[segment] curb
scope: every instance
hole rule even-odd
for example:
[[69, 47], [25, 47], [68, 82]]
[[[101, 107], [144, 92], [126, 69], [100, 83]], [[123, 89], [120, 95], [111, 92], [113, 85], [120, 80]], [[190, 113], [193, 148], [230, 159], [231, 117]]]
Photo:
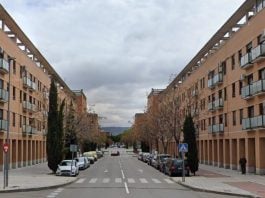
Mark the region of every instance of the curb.
[[218, 194], [227, 195], [238, 196], [252, 198], [262, 198], [258, 196], [253, 194], [253, 195], [240, 194], [229, 192], [225, 192], [212, 190], [204, 189], [192, 186], [188, 184], [186, 184], [180, 181], [176, 181], [174, 180], [170, 177], [171, 180], [178, 184], [191, 189], [195, 191], [205, 192]]
[[25, 188], [9, 189], [5, 190], [5, 189], [0, 190], [0, 194], [3, 193], [9, 193], [22, 192], [35, 191], [44, 190], [56, 188], [68, 185], [75, 182], [78, 178], [76, 177], [74, 180], [60, 184], [58, 184], [50, 186], [46, 186], [31, 188]]

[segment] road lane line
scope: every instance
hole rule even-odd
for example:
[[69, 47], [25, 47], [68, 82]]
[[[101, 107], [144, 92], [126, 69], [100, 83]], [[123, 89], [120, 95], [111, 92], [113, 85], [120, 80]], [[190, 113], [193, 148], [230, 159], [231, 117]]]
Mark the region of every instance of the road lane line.
[[80, 178], [79, 180], [74, 183], [82, 183], [87, 179], [85, 178]]
[[148, 183], [148, 182], [145, 178], [141, 178], [139, 179], [141, 183]]
[[59, 188], [55, 191], [53, 191], [59, 193], [63, 191], [65, 189], [63, 188]]
[[122, 181], [122, 179], [120, 178], [115, 178], [115, 183], [121, 183]]
[[139, 172], [142, 173], [143, 173], [143, 170], [142, 169], [138, 169]]
[[169, 179], [164, 179], [167, 183], [171, 184], [175, 183]]
[[125, 176], [123, 170], [121, 170], [123, 180], [124, 178], [125, 180]]
[[128, 178], [128, 183], [135, 183], [135, 180], [132, 178]]
[[109, 171], [106, 169], [105, 168], [104, 173], [107, 173]]
[[93, 178], [88, 182], [91, 183], [97, 183], [95, 182], [99, 179], [95, 178]]
[[153, 178], [152, 179], [153, 182], [159, 184], [157, 183], [161, 183], [162, 182], [157, 179]]
[[124, 182], [125, 187], [127, 195], [128, 194], [130, 193], [126, 182]]
[[109, 183], [110, 179], [111, 178], [104, 178], [103, 181], [103, 183]]

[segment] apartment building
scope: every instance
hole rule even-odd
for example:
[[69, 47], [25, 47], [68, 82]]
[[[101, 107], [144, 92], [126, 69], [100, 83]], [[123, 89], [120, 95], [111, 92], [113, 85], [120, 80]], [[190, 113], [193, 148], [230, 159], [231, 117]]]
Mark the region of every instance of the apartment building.
[[[67, 107], [73, 102], [75, 108], [75, 94], [69, 88], [52, 67], [28, 38], [4, 8], [0, 4], [0, 148], [3, 148], [4, 143], [8, 143], [9, 149], [10, 168], [15, 168], [34, 164], [46, 161], [46, 143], [47, 123], [49, 96], [48, 96], [51, 78], [55, 79], [58, 90], [59, 103], [65, 98]], [[0, 153], [0, 170], [3, 170], [4, 152]], [[7, 134], [10, 137], [7, 139]]]
[[239, 8], [212, 37], [186, 66], [168, 86], [165, 90], [168, 94], [173, 92], [172, 100], [174, 100], [177, 113], [177, 118], [183, 123], [186, 114], [192, 114], [196, 129], [200, 163], [231, 169], [239, 169], [239, 159], [246, 156], [247, 162], [247, 171], [252, 173], [265, 174], [265, 70], [265, 0], [246, 0]]

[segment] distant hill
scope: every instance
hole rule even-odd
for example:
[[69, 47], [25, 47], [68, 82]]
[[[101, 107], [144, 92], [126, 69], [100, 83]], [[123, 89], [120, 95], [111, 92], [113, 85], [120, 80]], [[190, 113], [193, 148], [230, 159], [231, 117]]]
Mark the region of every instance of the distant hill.
[[102, 130], [106, 132], [109, 132], [114, 136], [118, 135], [122, 133], [126, 130], [130, 128], [128, 127], [101, 127]]

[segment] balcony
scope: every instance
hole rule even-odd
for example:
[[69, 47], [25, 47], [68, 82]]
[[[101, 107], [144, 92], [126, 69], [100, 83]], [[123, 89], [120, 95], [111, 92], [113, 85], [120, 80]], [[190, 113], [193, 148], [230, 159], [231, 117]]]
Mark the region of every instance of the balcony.
[[242, 96], [241, 94], [242, 99], [248, 99], [255, 96], [256, 95], [262, 94], [265, 93], [265, 80], [261, 80], [257, 81], [249, 85], [243, 87], [241, 90]]
[[29, 88], [31, 90], [36, 90], [36, 83], [32, 81], [27, 77], [23, 77], [23, 84], [24, 88]]
[[222, 98], [220, 98], [212, 102], [208, 103], [208, 109], [209, 111], [213, 111], [223, 108], [224, 103]]
[[217, 74], [212, 78], [208, 80], [208, 88], [213, 88], [218, 85], [222, 83], [223, 81], [223, 73], [219, 73]]
[[23, 110], [25, 111], [32, 112], [30, 113], [35, 112], [36, 112], [36, 105], [31, 103], [27, 101], [23, 101]]
[[242, 121], [242, 129], [245, 130], [253, 130], [259, 128], [265, 128], [265, 115], [259, 115], [259, 116], [248, 118], [244, 118]]
[[29, 134], [28, 135], [36, 134], [37, 130], [37, 129], [29, 125], [23, 125], [22, 128], [22, 133], [25, 135]]
[[6, 59], [0, 58], [0, 73], [3, 74], [7, 74], [9, 71], [9, 65], [8, 61], [4, 60]]
[[0, 119], [0, 132], [2, 132], [7, 131], [8, 123], [8, 121], [6, 120]]
[[0, 103], [6, 103], [8, 100], [8, 92], [6, 90], [2, 89], [0, 89]]
[[252, 61], [253, 63], [261, 61], [265, 59], [265, 42], [263, 43], [260, 45], [259, 45], [253, 49], [252, 50], [251, 52], [252, 56]]
[[223, 133], [224, 131], [224, 124], [214, 124], [216, 125], [212, 125], [208, 126], [208, 132], [211, 133], [215, 134], [216, 133]]
[[247, 53], [243, 56], [242, 56], [240, 60], [240, 64], [241, 68], [244, 68], [245, 69], [253, 65], [252, 60], [252, 53], [250, 52], [248, 53]]

